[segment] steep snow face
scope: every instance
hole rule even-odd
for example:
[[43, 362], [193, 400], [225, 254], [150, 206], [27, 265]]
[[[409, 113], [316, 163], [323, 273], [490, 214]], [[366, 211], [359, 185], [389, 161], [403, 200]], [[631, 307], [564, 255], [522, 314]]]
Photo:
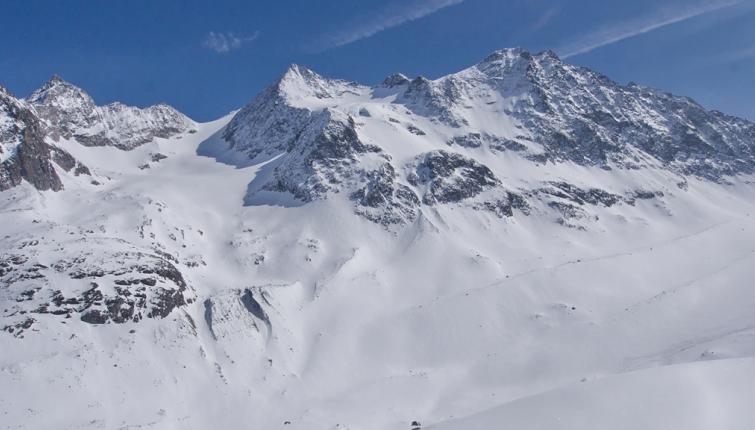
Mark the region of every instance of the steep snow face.
[[261, 156], [270, 157], [289, 151], [296, 144], [297, 140], [311, 122], [317, 122], [322, 129], [329, 123], [321, 118], [317, 118], [315, 114], [328, 107], [334, 107], [340, 99], [365, 93], [367, 89], [354, 84], [325, 78], [306, 68], [293, 64], [279, 80], [256, 97], [252, 102], [237, 113], [225, 129], [223, 136], [233, 148], [248, 155], [251, 160]]
[[104, 106], [97, 106], [92, 98], [81, 89], [63, 80], [59, 76], [55, 76], [42, 87], [31, 94], [27, 100], [37, 111], [39, 115], [54, 132], [65, 138], [73, 138], [86, 146], [114, 146], [120, 149], [129, 150], [146, 143], [156, 138], [166, 138], [196, 129], [195, 123], [187, 117], [169, 106], [162, 104], [143, 109], [127, 106], [120, 103], [114, 103]]
[[[159, 137], [125, 152], [113, 146], [84, 146], [72, 138], [43, 139], [63, 189], [57, 192], [42, 191], [28, 178], [0, 194], [0, 412], [3, 425], [20, 428], [129, 428], [382, 429], [507, 427], [518, 428], [581, 428], [594, 422], [606, 429], [641, 428], [749, 428], [753, 420], [751, 408], [755, 327], [753, 280], [755, 273], [755, 187], [746, 167], [708, 174], [682, 169], [691, 158], [665, 161], [616, 130], [616, 154], [634, 153], [631, 165], [621, 155], [603, 162], [578, 138], [566, 153], [539, 136], [562, 120], [567, 130], [594, 109], [614, 113], [638, 90], [650, 105], [678, 99], [597, 79], [567, 86], [553, 77], [551, 89], [536, 82], [537, 67], [567, 70], [576, 77], [594, 75], [559, 62], [552, 54], [505, 50], [458, 74], [432, 81], [396, 75], [373, 87], [328, 79], [297, 66], [239, 112], [164, 139]], [[720, 118], [731, 130], [748, 129], [750, 123], [703, 111], [691, 121], [699, 131], [710, 118]], [[685, 110], [642, 111], [646, 117], [686, 120]], [[15, 113], [2, 124], [13, 138], [27, 123]], [[726, 145], [752, 146], [736, 132], [727, 132]], [[70, 162], [88, 166], [89, 174], [76, 176]], [[710, 162], [719, 166], [727, 160], [715, 151]], [[617, 96], [615, 106], [598, 97], [601, 93]], [[16, 150], [24, 149], [28, 134], [22, 131]], [[8, 106], [29, 106], [26, 102], [10, 99]], [[22, 110], [36, 119], [36, 108]]]

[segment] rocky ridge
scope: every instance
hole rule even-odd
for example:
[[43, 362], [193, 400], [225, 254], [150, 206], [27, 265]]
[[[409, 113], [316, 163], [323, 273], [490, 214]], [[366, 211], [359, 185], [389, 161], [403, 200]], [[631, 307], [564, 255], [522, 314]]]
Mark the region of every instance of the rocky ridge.
[[59, 136], [68, 139], [74, 139], [85, 146], [112, 146], [125, 150], [129, 150], [151, 141], [156, 138], [166, 138], [194, 130], [196, 126], [193, 121], [170, 106], [163, 104], [154, 105], [143, 109], [116, 102], [103, 106], [96, 105], [92, 97], [80, 88], [63, 80], [58, 76], [54, 76], [44, 85], [35, 91], [27, 98], [27, 102], [36, 109], [40, 118], [47, 127], [54, 139]]

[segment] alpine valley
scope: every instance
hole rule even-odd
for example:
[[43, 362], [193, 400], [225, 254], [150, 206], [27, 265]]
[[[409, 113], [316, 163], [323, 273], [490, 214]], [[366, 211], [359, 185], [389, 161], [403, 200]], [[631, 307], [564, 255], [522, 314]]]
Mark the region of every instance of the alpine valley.
[[744, 429], [755, 424], [755, 183], [755, 123], [706, 109], [690, 99], [632, 83], [624, 86], [592, 71], [562, 62], [554, 53], [505, 48], [462, 71], [433, 80], [396, 74], [373, 86], [327, 78], [296, 64], [243, 108], [215, 121], [199, 124], [167, 105], [138, 108], [116, 103], [100, 106], [83, 90], [56, 76], [24, 99], [0, 87], [0, 427], [10, 429], [206, 429], [213, 428], [361, 430], [416, 429]]

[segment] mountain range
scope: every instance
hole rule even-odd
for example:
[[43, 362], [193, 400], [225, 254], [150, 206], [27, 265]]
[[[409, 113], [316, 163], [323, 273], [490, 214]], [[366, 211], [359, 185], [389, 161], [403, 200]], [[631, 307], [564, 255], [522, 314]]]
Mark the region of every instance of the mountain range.
[[[497, 51], [465, 70], [435, 79], [394, 74], [375, 86], [328, 78], [297, 64], [239, 110], [209, 123], [198, 123], [165, 104], [139, 108], [116, 103], [100, 106], [83, 90], [57, 76], [23, 99], [0, 87], [0, 348], [0, 412], [7, 428], [290, 428], [294, 429], [533, 428], [739, 428], [755, 421], [746, 399], [755, 395], [751, 384], [737, 383], [755, 376], [755, 297], [750, 286], [754, 266], [755, 123], [702, 107], [693, 100], [636, 84], [623, 85], [593, 71], [566, 63], [550, 51], [534, 54], [518, 48]], [[716, 396], [728, 421], [711, 409], [710, 396]]]

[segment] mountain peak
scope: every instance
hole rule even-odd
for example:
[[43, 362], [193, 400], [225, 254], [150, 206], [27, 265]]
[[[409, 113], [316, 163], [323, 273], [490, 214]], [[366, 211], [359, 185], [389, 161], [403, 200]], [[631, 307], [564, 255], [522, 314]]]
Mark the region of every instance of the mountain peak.
[[353, 83], [335, 79], [330, 79], [322, 76], [307, 67], [296, 64], [291, 64], [281, 77], [272, 87], [279, 96], [283, 97], [289, 102], [296, 104], [296, 101], [330, 99], [350, 88], [352, 89], [358, 85]]
[[291, 64], [279, 79], [276, 85], [279, 91], [286, 93], [290, 90], [300, 90], [304, 88], [321, 86], [326, 79], [321, 76], [307, 67], [296, 64]]
[[61, 76], [57, 74], [53, 74], [48, 81], [49, 84], [58, 84], [67, 83]]
[[535, 54], [530, 53], [526, 48], [508, 48], [497, 50], [490, 54], [477, 64], [478, 68], [487, 68], [491, 66], [510, 66], [521, 61], [527, 63], [534, 60], [542, 60], [554, 62], [561, 62], [561, 60], [553, 50], [545, 50]]
[[12, 95], [9, 90], [2, 85], [0, 85], [0, 96], [12, 96]]
[[408, 84], [410, 80], [407, 76], [401, 73], [396, 73], [386, 77], [382, 84], [383, 86], [391, 88], [397, 86]]
[[53, 74], [46, 82], [29, 97], [31, 100], [35, 94], [55, 88], [61, 88], [58, 93], [63, 92], [76, 92], [85, 93], [81, 88], [67, 81], [57, 74]]
[[94, 101], [89, 94], [79, 87], [66, 81], [55, 73], [44, 85], [33, 92], [26, 100], [33, 104], [60, 105], [71, 105], [71, 104], [89, 109], [93, 108], [95, 105]]
[[500, 78], [505, 76], [516, 75], [524, 76], [532, 64], [536, 63], [546, 67], [563, 64], [555, 52], [551, 50], [547, 50], [534, 54], [522, 48], [508, 48], [495, 51], [471, 68], [484, 74], [492, 78]]
[[557, 53], [551, 49], [547, 49], [547, 50], [542, 51], [536, 55], [536, 56], [544, 58], [547, 58], [552, 60], [561, 61], [561, 60]]
[[512, 48], [506, 48], [497, 50], [493, 52], [483, 59], [480, 64], [500, 62], [503, 61], [511, 61], [520, 58], [527, 59], [531, 59], [532, 55], [527, 50], [517, 47]]
[[320, 79], [323, 79], [323, 77], [317, 73], [307, 67], [298, 64], [292, 63], [288, 67], [279, 80], [282, 82], [289, 81], [305, 81], [303, 82]]

